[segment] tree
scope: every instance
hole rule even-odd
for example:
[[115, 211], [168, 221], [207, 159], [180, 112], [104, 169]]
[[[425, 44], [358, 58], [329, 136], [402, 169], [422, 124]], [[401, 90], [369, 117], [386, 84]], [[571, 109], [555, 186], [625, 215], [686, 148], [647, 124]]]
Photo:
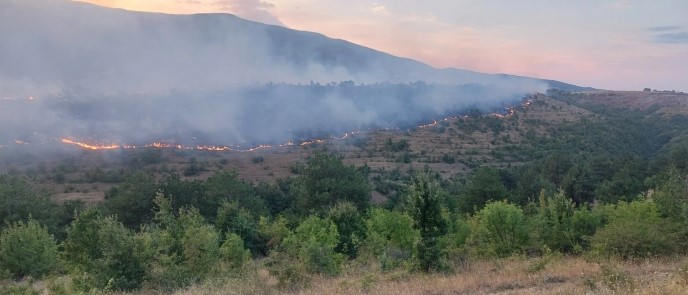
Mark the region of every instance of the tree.
[[228, 172], [222, 171], [210, 177], [203, 183], [203, 187], [205, 196], [196, 206], [206, 218], [211, 219], [218, 213], [217, 208], [222, 205], [224, 201], [237, 202], [239, 206], [246, 209], [254, 215], [259, 216], [268, 214], [269, 212], [264, 201], [259, 197], [251, 184], [239, 178], [237, 172]]
[[291, 257], [298, 257], [300, 261], [309, 272], [333, 275], [339, 273], [344, 256], [335, 252], [335, 248], [339, 241], [339, 234], [336, 226], [331, 220], [320, 218], [316, 216], [311, 216], [300, 224], [293, 233], [284, 240], [283, 244], [286, 251]]
[[328, 217], [336, 224], [339, 234], [339, 241], [335, 250], [339, 253], [345, 254], [350, 258], [354, 258], [357, 256], [359, 247], [365, 238], [365, 224], [362, 215], [352, 203], [348, 202], [337, 203], [328, 213]]
[[502, 184], [499, 173], [496, 169], [488, 167], [480, 167], [471, 178], [460, 197], [459, 202], [459, 208], [462, 212], [469, 213], [479, 210], [488, 202], [492, 200], [502, 200], [507, 198], [507, 191], [504, 185]]
[[416, 255], [420, 269], [426, 272], [439, 269], [443, 254], [440, 245], [440, 237], [446, 233], [447, 229], [447, 222], [442, 214], [442, 210], [439, 189], [438, 185], [430, 180], [428, 173], [421, 173], [414, 178], [410, 191], [410, 205], [411, 215], [414, 221], [414, 228], [420, 231], [420, 240], [416, 246]]
[[50, 211], [53, 204], [47, 194], [43, 194], [35, 193], [26, 179], [19, 177], [4, 175], [0, 175], [0, 224], [11, 223], [18, 221], [24, 221], [28, 220], [30, 216], [44, 224], [49, 224]]
[[157, 189], [157, 184], [153, 176], [147, 173], [139, 172], [130, 176], [120, 185], [111, 189], [106, 193], [105, 200], [103, 204], [107, 213], [117, 215], [118, 219], [128, 228], [133, 229], [137, 229], [142, 225], [152, 221], [154, 204], [153, 200]]
[[303, 173], [299, 177], [292, 187], [292, 194], [296, 196], [299, 207], [308, 212], [317, 213], [324, 212], [334, 205], [339, 202], [346, 201], [350, 202], [356, 206], [359, 210], [364, 210], [369, 206], [371, 193], [371, 188], [365, 176], [353, 166], [345, 166], [340, 159], [334, 155], [316, 154], [309, 161]]
[[146, 272], [147, 261], [143, 241], [122, 224], [111, 217], [102, 217], [95, 209], [90, 209], [78, 215], [67, 231], [67, 238], [64, 244], [66, 258], [74, 273], [79, 275], [76, 284], [84, 290], [112, 288], [116, 290], [130, 290], [140, 287]]
[[60, 266], [58, 253], [56, 244], [53, 237], [49, 234], [47, 228], [40, 226], [36, 220], [31, 219], [25, 223], [21, 221], [12, 224], [0, 232], [0, 273], [7, 270], [13, 277], [18, 278], [29, 275], [35, 278], [39, 278], [55, 270]]
[[266, 242], [260, 234], [258, 227], [258, 220], [253, 214], [244, 208], [240, 208], [238, 201], [225, 201], [218, 210], [215, 225], [226, 237], [233, 233], [238, 235], [245, 242], [245, 247], [249, 249], [253, 255], [263, 255], [267, 254], [266, 247]]
[[652, 196], [653, 199], [659, 211], [663, 216], [676, 221], [688, 222], [688, 185], [682, 178], [679, 171], [672, 167], [666, 173], [665, 179], [658, 187]]
[[522, 249], [527, 243], [529, 238], [528, 225], [523, 211], [518, 206], [501, 201], [497, 201], [488, 204], [473, 217], [472, 222], [471, 240], [481, 254], [488, 256], [495, 256], [504, 257], [510, 255], [516, 251]]
[[419, 239], [419, 231], [414, 228], [414, 222], [412, 217], [404, 213], [375, 208], [371, 210], [369, 218], [366, 221], [366, 249], [376, 256], [384, 270], [395, 268], [402, 262], [410, 258]]
[[153, 264], [151, 276], [153, 283], [168, 291], [178, 287], [188, 285], [203, 280], [214, 267], [219, 258], [219, 235], [213, 226], [208, 224], [196, 208], [180, 208], [176, 216], [173, 212], [171, 201], [159, 192], [155, 200], [158, 210], [155, 214], [155, 224], [147, 229], [153, 258]]

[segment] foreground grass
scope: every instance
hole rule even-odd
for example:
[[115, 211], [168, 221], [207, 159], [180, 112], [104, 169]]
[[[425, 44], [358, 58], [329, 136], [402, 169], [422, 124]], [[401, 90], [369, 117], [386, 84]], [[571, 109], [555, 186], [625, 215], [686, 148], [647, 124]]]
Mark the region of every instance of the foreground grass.
[[[630, 261], [594, 261], [580, 257], [517, 258], [489, 261], [474, 261], [454, 273], [448, 274], [421, 274], [401, 270], [385, 272], [362, 266], [351, 266], [338, 277], [312, 277], [308, 285], [293, 289], [278, 288], [276, 279], [270, 276], [267, 270], [259, 268], [246, 271], [237, 276], [208, 282], [177, 291], [176, 295], [219, 294], [688, 294], [688, 257], [679, 257]], [[150, 294], [155, 292], [149, 289], [134, 294]]]
[[[384, 272], [368, 265], [351, 265], [344, 269], [342, 274], [335, 277], [313, 276], [303, 285], [291, 288], [279, 287], [277, 281], [259, 261], [236, 273], [223, 276], [171, 293], [177, 295], [266, 294], [418, 294], [592, 294], [688, 294], [688, 256], [647, 259], [632, 261], [598, 260], [575, 257], [552, 256], [537, 258], [511, 258], [499, 260], [472, 261], [453, 273], [443, 274], [425, 274], [400, 270]], [[38, 292], [17, 293], [8, 290], [4, 294], [66, 294], [70, 292], [51, 292], [48, 281], [22, 282], [15, 286], [31, 287]], [[145, 287], [138, 291], [130, 293], [116, 293], [117, 295], [170, 294], [150, 287]], [[60, 281], [70, 280], [61, 276]], [[96, 294], [109, 294], [105, 292]]]

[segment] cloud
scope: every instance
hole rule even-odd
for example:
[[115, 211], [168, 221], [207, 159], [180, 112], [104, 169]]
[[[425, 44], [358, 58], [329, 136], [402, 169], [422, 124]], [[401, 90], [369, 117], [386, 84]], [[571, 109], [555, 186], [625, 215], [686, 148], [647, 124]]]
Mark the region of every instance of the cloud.
[[631, 0], [620, 0], [622, 1], [618, 1], [611, 4], [610, 7], [614, 8], [615, 9], [625, 9], [630, 7], [633, 6]]
[[684, 27], [678, 26], [653, 26], [655, 27], [650, 27], [646, 29], [649, 31], [654, 32], [658, 32], [675, 31], [680, 30]]
[[688, 32], [684, 31], [681, 32], [657, 34], [653, 36], [653, 40], [655, 43], [672, 44], [688, 44]]
[[214, 2], [214, 5], [221, 9], [229, 11], [243, 18], [267, 24], [285, 26], [275, 15], [271, 14], [268, 10], [275, 7], [275, 5], [269, 2], [260, 0], [219, 0]]

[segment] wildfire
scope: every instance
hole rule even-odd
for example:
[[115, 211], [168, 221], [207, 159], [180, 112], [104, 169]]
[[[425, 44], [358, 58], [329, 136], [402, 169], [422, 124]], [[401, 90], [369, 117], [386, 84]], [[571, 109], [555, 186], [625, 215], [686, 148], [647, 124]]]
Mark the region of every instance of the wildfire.
[[326, 141], [322, 139], [314, 139], [316, 140], [306, 141], [301, 143], [300, 146], [305, 146], [319, 143], [323, 143]]
[[[298, 145], [291, 141], [282, 144], [274, 145], [259, 145], [243, 149], [239, 146], [232, 147], [228, 146], [197, 145], [193, 146], [188, 146], [171, 142], [155, 142], [139, 146], [135, 145], [101, 144], [90, 142], [78, 141], [68, 138], [64, 138], [60, 140], [63, 143], [73, 145], [90, 150], [136, 149], [141, 147], [146, 148], [174, 149], [183, 150], [193, 150], [219, 152], [226, 152], [230, 151], [237, 152], [253, 152], [264, 149], [292, 147]], [[344, 140], [362, 131], [351, 131], [344, 133], [341, 137], [333, 136], [325, 138], [317, 138], [299, 143], [298, 146], [306, 146], [315, 144], [324, 143], [328, 140]], [[516, 107], [509, 107], [506, 114], [492, 113], [491, 115], [500, 118], [508, 118], [514, 115]], [[533, 104], [534, 99], [528, 99], [521, 102], [521, 107], [526, 108]], [[431, 123], [418, 126], [418, 128], [426, 128], [435, 126], [439, 124], [438, 120], [433, 120]], [[456, 116], [448, 116], [440, 121], [447, 121], [460, 118]], [[27, 144], [26, 142], [19, 140], [14, 141], [18, 144]], [[8, 146], [7, 145], [0, 145], [0, 148]], [[383, 128], [388, 131], [391, 128]], [[30, 96], [30, 100], [34, 99]], [[466, 118], [469, 116], [461, 116]]]
[[426, 128], [434, 126], [435, 126], [439, 123], [435, 120], [432, 121], [434, 122], [427, 124], [418, 126], [418, 128]]
[[17, 144], [24, 145], [28, 145], [28, 143], [24, 141], [19, 139], [15, 139], [14, 142]]
[[63, 138], [60, 142], [67, 144], [75, 145], [85, 149], [94, 150], [109, 150], [118, 149], [122, 147], [114, 144], [110, 145], [105, 145], [93, 144], [82, 142], [75, 141], [67, 138]]
[[514, 115], [515, 113], [515, 112], [514, 108], [507, 108], [508, 112], [507, 114], [493, 113], [491, 114], [494, 116], [498, 118], [508, 118]]

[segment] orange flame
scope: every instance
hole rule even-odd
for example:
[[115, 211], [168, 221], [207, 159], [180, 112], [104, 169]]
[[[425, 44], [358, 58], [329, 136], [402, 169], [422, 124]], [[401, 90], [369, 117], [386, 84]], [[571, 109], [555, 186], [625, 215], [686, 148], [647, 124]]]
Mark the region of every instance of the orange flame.
[[85, 149], [94, 150], [109, 150], [118, 149], [122, 147], [114, 144], [110, 145], [105, 145], [93, 144], [82, 142], [75, 141], [67, 138], [63, 138], [60, 142], [67, 144], [75, 145]]

